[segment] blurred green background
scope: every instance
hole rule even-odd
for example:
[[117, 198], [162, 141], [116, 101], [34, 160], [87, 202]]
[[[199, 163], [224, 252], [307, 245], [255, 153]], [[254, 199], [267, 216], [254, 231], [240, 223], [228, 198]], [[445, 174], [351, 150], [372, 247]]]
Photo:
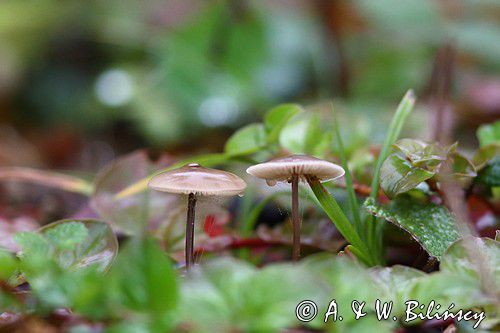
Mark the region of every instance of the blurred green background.
[[481, 123], [498, 119], [500, 108], [500, 2], [493, 0], [362, 0], [260, 1], [238, 0], [217, 1], [167, 0], [132, 1], [128, 0], [61, 1], [51, 0], [2, 0], [0, 4], [0, 165], [23, 165], [57, 168], [76, 168], [89, 171], [96, 170], [117, 156], [140, 147], [152, 147], [158, 151], [187, 154], [197, 151], [219, 151], [227, 137], [237, 128], [260, 119], [266, 109], [283, 102], [295, 102], [309, 105], [331, 99], [347, 119], [353, 119], [354, 125], [344, 128], [364, 132], [370, 142], [377, 142], [395, 105], [409, 87], [415, 89], [420, 102], [414, 127], [421, 137], [432, 139], [433, 108], [441, 102], [450, 106], [453, 123], [453, 137], [475, 144], [473, 130]]

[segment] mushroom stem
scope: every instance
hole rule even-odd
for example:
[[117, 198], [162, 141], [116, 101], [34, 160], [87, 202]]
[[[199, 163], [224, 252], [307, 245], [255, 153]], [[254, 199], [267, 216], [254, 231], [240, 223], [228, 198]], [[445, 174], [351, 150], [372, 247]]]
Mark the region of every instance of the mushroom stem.
[[194, 193], [190, 193], [188, 197], [188, 206], [187, 215], [186, 232], [185, 255], [186, 265], [188, 271], [192, 267], [194, 259], [194, 231], [195, 215], [196, 197]]
[[299, 178], [297, 174], [293, 174], [291, 179], [292, 193], [292, 212], [293, 234], [293, 246], [292, 255], [293, 261], [298, 261], [300, 258], [300, 235], [301, 223], [298, 210], [299, 206], [298, 197], [298, 182]]

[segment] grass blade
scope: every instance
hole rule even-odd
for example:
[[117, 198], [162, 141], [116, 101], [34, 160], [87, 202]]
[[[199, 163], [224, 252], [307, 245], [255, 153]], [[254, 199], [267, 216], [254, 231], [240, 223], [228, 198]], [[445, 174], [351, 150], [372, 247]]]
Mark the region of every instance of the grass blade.
[[360, 260], [364, 263], [369, 266], [371, 265], [371, 261], [370, 258], [366, 257], [366, 255], [360, 251], [355, 247], [353, 245], [350, 245], [346, 246], [346, 251], [350, 251], [353, 254]]
[[372, 263], [370, 252], [352, 224], [347, 218], [336, 201], [317, 179], [307, 178], [308, 183], [323, 209], [345, 239], [355, 247], [359, 251], [356, 251], [358, 258], [366, 263]]
[[[388, 133], [381, 148], [377, 161], [371, 186], [370, 198], [376, 203], [378, 201], [378, 197], [380, 182], [380, 171], [383, 163], [389, 154], [392, 144], [396, 141], [407, 118], [414, 106], [416, 99], [412, 90], [408, 90], [401, 101], [393, 117], [388, 129]], [[367, 234], [367, 240], [370, 247], [376, 250], [374, 255], [380, 256], [382, 245], [382, 232], [383, 224], [379, 222], [378, 227], [375, 219], [372, 215], [368, 217]]]
[[384, 161], [388, 155], [392, 144], [395, 142], [399, 135], [403, 126], [415, 103], [415, 97], [412, 90], [408, 90], [398, 106], [398, 107], [394, 115], [388, 130], [388, 133], [381, 148], [377, 161], [371, 187], [371, 192], [370, 197], [377, 202], [380, 182], [380, 170]]
[[[359, 211], [360, 207], [356, 196], [350, 171], [349, 171], [347, 159], [342, 139], [341, 137], [337, 119], [334, 113], [334, 131], [337, 142], [340, 160], [343, 167], [345, 171], [345, 175], [346, 189], [348, 196], [348, 203], [353, 215], [354, 220], [356, 229], [357, 229], [358, 233], [362, 232], [364, 224], [360, 216]], [[332, 103], [332, 111], [334, 110]]]

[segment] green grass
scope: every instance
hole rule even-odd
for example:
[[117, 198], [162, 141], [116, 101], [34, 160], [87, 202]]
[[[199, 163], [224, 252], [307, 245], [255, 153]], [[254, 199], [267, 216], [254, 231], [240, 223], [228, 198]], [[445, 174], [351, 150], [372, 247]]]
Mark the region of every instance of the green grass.
[[[389, 154], [392, 145], [398, 138], [403, 126], [415, 104], [415, 97], [412, 90], [408, 90], [401, 101], [395, 113], [389, 126], [388, 132], [382, 146], [377, 160], [372, 182], [370, 197], [374, 202], [378, 202], [378, 197], [380, 182], [380, 171], [383, 163]], [[375, 249], [377, 257], [381, 260], [383, 223], [377, 223], [377, 220], [372, 216], [367, 216], [367, 240], [371, 248]]]

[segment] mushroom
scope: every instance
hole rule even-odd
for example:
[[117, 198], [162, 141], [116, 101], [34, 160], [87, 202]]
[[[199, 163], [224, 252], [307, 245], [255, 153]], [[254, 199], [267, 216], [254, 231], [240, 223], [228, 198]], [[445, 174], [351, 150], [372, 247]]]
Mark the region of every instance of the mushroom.
[[292, 191], [292, 211], [293, 233], [293, 248], [292, 255], [294, 262], [300, 259], [300, 231], [301, 223], [298, 211], [298, 185], [299, 181], [307, 181], [307, 177], [323, 181], [331, 180], [343, 176], [345, 172], [343, 168], [333, 163], [307, 155], [292, 155], [287, 157], [275, 159], [249, 167], [246, 172], [258, 178], [265, 179], [269, 186], [274, 186], [278, 181], [291, 183]]
[[229, 172], [222, 171], [203, 167], [196, 163], [192, 163], [179, 168], [160, 173], [155, 176], [149, 181], [148, 186], [155, 190], [164, 192], [188, 195], [187, 221], [186, 230], [186, 241], [185, 245], [186, 265], [188, 271], [193, 264], [193, 258], [195, 209], [197, 196], [230, 196], [242, 194], [246, 187], [246, 183], [239, 177]]

